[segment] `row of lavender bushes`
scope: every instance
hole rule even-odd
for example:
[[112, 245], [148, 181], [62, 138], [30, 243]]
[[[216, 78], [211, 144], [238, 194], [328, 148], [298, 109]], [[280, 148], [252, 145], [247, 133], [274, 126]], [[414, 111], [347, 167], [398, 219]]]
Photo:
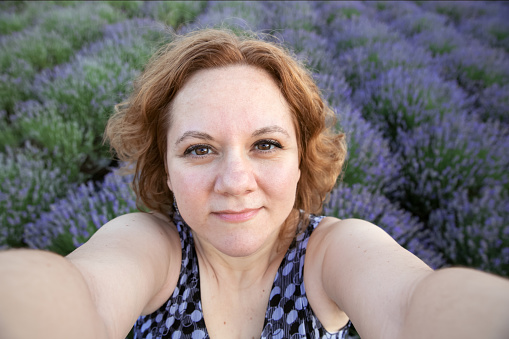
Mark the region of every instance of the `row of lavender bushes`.
[[[113, 111], [113, 106], [125, 98], [131, 82], [157, 47], [166, 40], [168, 31], [189, 21], [203, 9], [204, 2], [117, 2], [86, 3], [78, 2], [2, 3], [2, 27], [0, 60], [7, 60], [6, 55], [19, 53], [22, 57], [9, 59], [9, 65], [2, 68], [3, 86], [21, 94], [11, 105], [5, 104], [0, 111], [0, 181], [2, 185], [0, 193], [0, 246], [46, 248], [65, 254], [82, 243], [67, 234], [59, 236], [62, 232], [72, 234], [69, 222], [58, 227], [46, 221], [59, 214], [62, 209], [55, 206], [67, 203], [74, 193], [82, 189], [81, 184], [95, 187], [88, 197], [93, 202], [103, 187], [103, 178], [116, 165], [108, 151], [108, 146], [102, 144], [102, 135], [107, 118]], [[40, 64], [36, 64], [33, 56], [43, 52], [39, 49], [31, 47], [34, 33], [41, 40], [39, 45], [47, 47], [44, 42], [59, 33], [63, 44], [77, 36], [80, 42], [71, 54], [48, 48]], [[110, 219], [128, 210], [111, 207], [97, 213], [108, 212], [101, 220]], [[87, 213], [83, 207], [74, 213], [76, 218], [91, 218], [93, 213]], [[31, 71], [25, 74], [16, 73], [11, 70], [26, 67]], [[91, 219], [89, 223], [90, 235], [96, 228]], [[75, 31], [72, 24], [73, 17], [79, 27]], [[11, 93], [3, 93], [2, 97], [17, 97]], [[132, 203], [125, 201], [130, 211], [134, 210]], [[108, 13], [109, 20], [102, 20], [103, 13]], [[41, 15], [31, 15], [36, 10], [42, 11]], [[118, 199], [126, 199], [121, 194], [120, 186]], [[47, 29], [48, 22], [56, 23]], [[29, 52], [22, 53], [23, 48]]]
[[[419, 218], [432, 235], [431, 240], [449, 264], [466, 265], [505, 275], [509, 274], [508, 180], [509, 158], [506, 154], [509, 144], [507, 124], [507, 106], [509, 91], [492, 90], [506, 87], [509, 82], [509, 60], [504, 50], [492, 47], [468, 35], [462, 35], [448, 19], [435, 12], [429, 12], [413, 3], [390, 3], [366, 3], [367, 7], [359, 5], [350, 20], [330, 19], [323, 29], [335, 32], [330, 35], [333, 50], [352, 88], [352, 100], [361, 108], [364, 117], [379, 127], [389, 141], [395, 158], [401, 165], [400, 182], [396, 191], [388, 193], [388, 197]], [[485, 4], [501, 14], [508, 15], [508, 6], [497, 3]], [[329, 6], [342, 7], [346, 4], [334, 4], [322, 5], [323, 14], [334, 12]], [[442, 34], [457, 35], [457, 40], [439, 39]], [[497, 102], [499, 110], [484, 104]], [[468, 3], [459, 3], [455, 6], [472, 6]], [[448, 44], [447, 48], [436, 48]]]
[[[507, 6], [500, 3], [483, 3], [484, 11], [472, 4], [460, 2], [434, 5], [408, 2], [210, 2], [206, 4], [187, 2], [166, 3], [152, 2], [104, 2], [91, 7], [79, 2], [64, 6], [58, 3], [41, 5], [43, 16], [31, 14], [36, 3], [3, 5], [2, 16], [16, 23], [10, 28], [0, 27], [1, 46], [16, 46], [15, 39], [26, 39], [34, 31], [44, 34], [44, 23], [50, 12], [72, 17], [80, 13], [92, 13], [82, 26], [91, 21], [98, 34], [79, 38], [67, 58], [50, 57], [42, 68], [25, 56], [1, 69], [8, 89], [20, 93], [2, 106], [0, 139], [1, 223], [0, 242], [9, 247], [24, 246], [49, 249], [64, 254], [81, 244], [103, 223], [117, 215], [135, 210], [132, 194], [127, 188], [128, 179], [109, 171], [115, 166], [101, 142], [102, 128], [114, 104], [124, 98], [132, 80], [155, 47], [167, 37], [161, 23], [180, 26], [181, 33], [197, 27], [228, 26], [238, 30], [248, 29], [267, 33], [266, 38], [287, 44], [310, 69], [339, 118], [338, 126], [346, 133], [349, 141], [349, 156], [343, 179], [331, 195], [324, 212], [341, 218], [356, 217], [379, 224], [399, 242], [434, 267], [450, 265], [465, 265], [509, 276], [509, 199], [507, 107], [509, 102], [507, 49], [502, 35], [508, 24], [499, 23], [495, 33], [490, 33], [492, 17], [507, 14]], [[31, 69], [28, 77], [15, 69]]]

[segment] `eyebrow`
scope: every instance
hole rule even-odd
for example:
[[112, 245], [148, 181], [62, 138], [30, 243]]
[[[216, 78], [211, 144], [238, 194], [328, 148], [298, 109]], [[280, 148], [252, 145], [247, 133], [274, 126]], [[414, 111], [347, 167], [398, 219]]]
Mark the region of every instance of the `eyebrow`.
[[177, 145], [181, 142], [187, 138], [195, 138], [199, 139], [206, 140], [214, 141], [214, 138], [208, 134], [203, 132], [195, 131], [187, 131], [177, 140], [175, 144]]
[[255, 137], [266, 134], [275, 133], [273, 132], [280, 133], [281, 133], [287, 136], [288, 137], [290, 137], [289, 133], [283, 128], [277, 125], [271, 125], [273, 126], [269, 126], [258, 129], [257, 130], [253, 132], [252, 136]]
[[[289, 133], [285, 129], [281, 127], [276, 125], [272, 125], [255, 130], [252, 134], [253, 137], [257, 137], [265, 134], [276, 133], [281, 133], [289, 137], [290, 137]], [[183, 141], [188, 138], [194, 138], [211, 141], [215, 141], [215, 139], [210, 135], [206, 133], [197, 131], [187, 131], [176, 141], [175, 145], [177, 145]]]

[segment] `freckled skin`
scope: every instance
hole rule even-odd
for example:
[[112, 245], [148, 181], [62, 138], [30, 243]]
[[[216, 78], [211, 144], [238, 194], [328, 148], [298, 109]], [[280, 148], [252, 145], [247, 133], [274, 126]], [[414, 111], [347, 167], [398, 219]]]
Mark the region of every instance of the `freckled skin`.
[[[293, 208], [297, 183], [300, 177], [298, 165], [298, 150], [295, 130], [289, 109], [277, 85], [265, 72], [249, 66], [230, 66], [225, 68], [204, 70], [194, 74], [179, 92], [173, 104], [172, 124], [168, 133], [167, 162], [169, 174], [168, 185], [175, 195], [180, 213], [192, 229], [203, 246], [233, 257], [247, 256], [275, 244], [280, 228]], [[256, 209], [255, 215], [242, 222], [232, 222], [214, 212], [228, 210], [239, 211], [244, 209]], [[265, 139], [277, 141], [282, 147], [256, 143]], [[200, 147], [185, 155], [185, 151], [196, 145]], [[268, 128], [270, 132], [253, 135], [260, 131]]]

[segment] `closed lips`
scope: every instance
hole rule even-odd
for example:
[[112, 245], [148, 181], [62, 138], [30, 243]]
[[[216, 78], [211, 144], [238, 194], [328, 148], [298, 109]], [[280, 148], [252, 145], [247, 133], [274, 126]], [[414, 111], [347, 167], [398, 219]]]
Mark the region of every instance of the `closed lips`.
[[240, 222], [248, 220], [254, 217], [261, 209], [262, 208], [257, 208], [255, 209], [246, 209], [238, 211], [228, 210], [213, 212], [213, 214], [226, 221], [235, 222]]

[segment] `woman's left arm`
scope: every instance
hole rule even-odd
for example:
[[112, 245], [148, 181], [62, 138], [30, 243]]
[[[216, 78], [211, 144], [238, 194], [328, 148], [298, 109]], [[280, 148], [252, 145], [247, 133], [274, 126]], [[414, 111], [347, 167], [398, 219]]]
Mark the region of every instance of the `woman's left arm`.
[[321, 276], [320, 283], [315, 284], [350, 317], [356, 329], [363, 339], [378, 338], [509, 338], [509, 280], [496, 276], [466, 268], [450, 268], [433, 271], [425, 263], [402, 247], [380, 228], [368, 222], [356, 219], [340, 220], [332, 218], [326, 218], [311, 237], [308, 248], [312, 257], [314, 276]]
[[409, 300], [403, 327], [399, 337], [404, 338], [483, 338], [504, 339], [509, 338], [509, 280], [501, 277], [465, 268], [447, 268], [438, 270], [424, 278], [415, 286]]

